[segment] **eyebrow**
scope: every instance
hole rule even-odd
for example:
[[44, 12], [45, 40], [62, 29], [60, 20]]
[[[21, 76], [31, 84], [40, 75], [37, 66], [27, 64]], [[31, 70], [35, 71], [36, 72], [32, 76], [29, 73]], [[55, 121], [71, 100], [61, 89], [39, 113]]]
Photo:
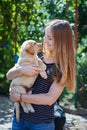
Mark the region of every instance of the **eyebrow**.
[[47, 35], [47, 37], [53, 37], [48, 35]]

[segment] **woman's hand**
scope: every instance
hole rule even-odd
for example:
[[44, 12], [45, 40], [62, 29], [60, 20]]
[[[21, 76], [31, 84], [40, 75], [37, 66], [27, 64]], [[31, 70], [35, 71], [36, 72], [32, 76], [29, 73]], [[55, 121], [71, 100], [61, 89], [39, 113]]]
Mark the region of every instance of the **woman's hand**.
[[43, 69], [37, 66], [33, 65], [24, 65], [26, 66], [22, 66], [21, 69], [21, 74], [29, 76], [32, 76], [37, 74], [41, 72], [39, 71], [43, 71]]
[[9, 93], [10, 97], [10, 100], [14, 102], [19, 102], [20, 100], [20, 93], [17, 93], [15, 88], [13, 86], [10, 91], [10, 95]]

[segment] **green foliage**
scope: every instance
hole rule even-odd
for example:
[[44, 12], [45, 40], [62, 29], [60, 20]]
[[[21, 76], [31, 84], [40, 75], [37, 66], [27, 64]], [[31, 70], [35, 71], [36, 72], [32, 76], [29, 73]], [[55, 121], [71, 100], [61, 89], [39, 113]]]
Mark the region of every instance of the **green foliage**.
[[78, 26], [79, 32], [79, 41], [81, 41], [82, 37], [83, 37], [87, 36], [87, 1], [85, 0], [81, 0], [81, 2], [78, 8], [79, 12], [78, 16], [79, 24], [79, 28]]
[[83, 87], [83, 85], [84, 87], [86, 83], [87, 85], [87, 37], [83, 38], [82, 37], [81, 44], [80, 46], [79, 44], [77, 55], [77, 80], [78, 78], [77, 83], [79, 88]]
[[77, 55], [77, 86], [78, 100], [82, 106], [83, 107], [87, 108], [87, 104], [86, 106], [87, 102], [87, 36], [84, 38], [82, 38], [81, 43], [79, 45]]

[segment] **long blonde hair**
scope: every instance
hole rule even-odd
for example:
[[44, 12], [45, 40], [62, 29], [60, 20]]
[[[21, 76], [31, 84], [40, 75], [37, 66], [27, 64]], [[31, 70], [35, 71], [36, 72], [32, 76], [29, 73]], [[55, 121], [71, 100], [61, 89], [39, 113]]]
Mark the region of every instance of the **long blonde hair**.
[[[68, 21], [64, 20], [61, 20], [57, 19], [52, 21], [46, 26], [51, 28], [54, 40], [54, 56], [56, 60], [55, 61], [56, 66], [57, 70], [56, 73], [57, 71], [56, 75], [57, 81], [62, 85], [66, 85], [69, 92], [73, 92], [75, 89], [76, 84], [75, 79], [75, 54], [74, 45], [73, 32], [71, 27]], [[57, 73], [60, 72], [62, 73], [59, 76]]]

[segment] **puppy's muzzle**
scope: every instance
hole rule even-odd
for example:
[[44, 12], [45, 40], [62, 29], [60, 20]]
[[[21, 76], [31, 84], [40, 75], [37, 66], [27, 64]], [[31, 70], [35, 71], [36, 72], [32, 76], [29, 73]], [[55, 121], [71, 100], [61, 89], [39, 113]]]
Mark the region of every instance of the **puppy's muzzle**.
[[42, 52], [43, 48], [43, 45], [41, 43], [37, 43], [37, 46], [38, 52]]

